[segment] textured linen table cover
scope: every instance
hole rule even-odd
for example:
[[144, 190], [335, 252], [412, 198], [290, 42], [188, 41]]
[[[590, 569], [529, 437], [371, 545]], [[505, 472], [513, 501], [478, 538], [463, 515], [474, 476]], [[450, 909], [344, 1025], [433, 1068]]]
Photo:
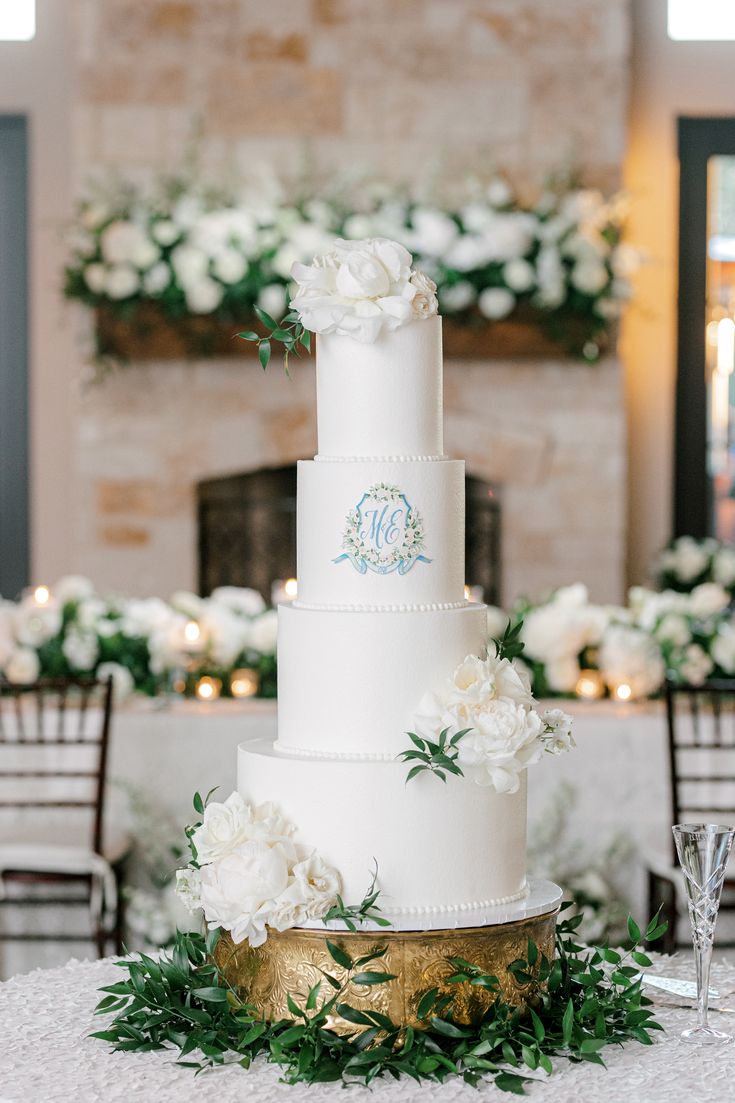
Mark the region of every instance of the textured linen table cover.
[[[281, 1083], [279, 1069], [260, 1060], [247, 1072], [235, 1064], [194, 1077], [192, 1070], [175, 1067], [173, 1050], [150, 1053], [113, 1053], [106, 1043], [88, 1037], [89, 1031], [101, 1028], [106, 1019], [92, 1016], [99, 986], [119, 980], [121, 972], [108, 961], [85, 963], [71, 962], [66, 967], [19, 976], [0, 985], [0, 1103], [129, 1103], [183, 1103], [241, 1103], [245, 1098], [252, 1103], [320, 1103], [324, 1100], [362, 1099], [376, 1103], [385, 1098], [403, 1103], [424, 1103], [431, 1098], [446, 1103], [477, 1100], [478, 1092], [457, 1079], [441, 1085], [417, 1084], [410, 1080], [376, 1082], [371, 1089], [353, 1088], [346, 1097], [340, 1084], [290, 1087]], [[692, 1099], [700, 1103], [725, 1103], [733, 1098], [735, 1079], [735, 1044], [714, 1048], [697, 1048], [681, 1042], [678, 1036], [684, 1026], [694, 1021], [694, 1011], [660, 1007], [656, 1012], [666, 1031], [652, 1048], [635, 1043], [603, 1051], [609, 1069], [557, 1059], [555, 1073], [543, 1083], [528, 1085], [528, 1097], [549, 1103], [677, 1103]], [[723, 1006], [734, 1006], [735, 967], [725, 964], [713, 966], [712, 984], [718, 988]], [[691, 980], [693, 969], [691, 959], [661, 959], [655, 971]], [[500, 1100], [514, 1098], [486, 1083], [479, 1094]], [[735, 1016], [725, 1014], [712, 1016], [721, 1029], [735, 1029]]]

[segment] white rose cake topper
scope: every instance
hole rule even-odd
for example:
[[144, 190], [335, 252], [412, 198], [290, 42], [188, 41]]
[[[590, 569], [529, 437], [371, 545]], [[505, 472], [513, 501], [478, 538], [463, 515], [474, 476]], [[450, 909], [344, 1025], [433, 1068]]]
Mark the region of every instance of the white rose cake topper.
[[358, 241], [337, 240], [331, 253], [315, 257], [311, 265], [293, 264], [292, 275], [298, 286], [290, 305], [298, 314], [305, 329], [316, 333], [346, 335], [364, 343], [372, 343], [384, 332], [390, 332], [405, 324], [437, 314], [436, 286], [428, 277], [412, 268], [412, 256], [402, 245], [382, 238]]

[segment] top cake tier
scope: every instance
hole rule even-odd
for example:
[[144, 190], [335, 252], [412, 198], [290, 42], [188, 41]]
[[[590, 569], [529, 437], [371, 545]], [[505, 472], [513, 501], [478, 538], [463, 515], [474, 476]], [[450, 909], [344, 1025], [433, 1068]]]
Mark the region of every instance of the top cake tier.
[[441, 318], [435, 315], [400, 327], [389, 333], [383, 333], [374, 343], [362, 344], [348, 336], [320, 334], [317, 338], [317, 394], [319, 455], [324, 457], [365, 458], [396, 458], [437, 457], [443, 455], [442, 406], [442, 363]]

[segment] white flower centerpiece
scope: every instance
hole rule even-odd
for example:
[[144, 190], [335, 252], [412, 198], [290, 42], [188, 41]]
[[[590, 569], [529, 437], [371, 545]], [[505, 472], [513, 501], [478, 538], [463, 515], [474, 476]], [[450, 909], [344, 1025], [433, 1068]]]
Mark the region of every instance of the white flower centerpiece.
[[315, 852], [294, 842], [295, 829], [271, 802], [250, 807], [236, 790], [224, 802], [202, 801], [197, 795], [194, 806], [202, 812], [202, 820], [187, 831], [192, 858], [189, 865], [177, 871], [177, 893], [190, 912], [202, 908], [209, 930], [225, 929], [237, 945], [246, 939], [253, 948], [266, 942], [269, 928], [279, 931], [300, 926], [310, 919], [321, 919], [336, 905], [341, 887], [339, 874]]

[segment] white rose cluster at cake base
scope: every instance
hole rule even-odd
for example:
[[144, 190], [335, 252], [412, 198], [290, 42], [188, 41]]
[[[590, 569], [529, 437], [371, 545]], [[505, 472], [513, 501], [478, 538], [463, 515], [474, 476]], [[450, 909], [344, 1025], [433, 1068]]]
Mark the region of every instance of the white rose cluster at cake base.
[[[210, 923], [222, 922], [236, 936], [262, 940], [266, 928], [290, 921], [315, 926], [335, 882], [321, 872], [319, 903], [283, 910], [278, 900], [290, 901], [290, 880], [300, 882], [293, 854], [312, 847], [328, 868], [339, 872], [341, 899], [353, 907], [361, 902], [375, 866], [381, 911], [397, 929], [421, 931], [489, 922], [492, 910], [526, 896], [526, 767], [548, 752], [571, 746], [569, 720], [560, 713], [539, 717], [525, 677], [510, 662], [487, 657], [487, 608], [464, 599], [465, 464], [444, 455], [441, 326], [431, 281], [413, 269], [411, 256], [402, 246], [382, 239], [337, 244], [332, 252], [292, 271], [299, 287], [291, 303], [305, 328], [316, 333], [316, 374], [319, 454], [299, 463], [297, 497], [297, 601], [278, 607], [278, 738], [244, 742], [238, 750], [238, 790], [245, 805], [256, 809], [273, 801], [296, 830], [279, 832], [266, 857], [243, 842], [202, 870], [202, 901]], [[418, 709], [434, 737], [442, 725], [464, 733], [458, 750], [467, 772], [454, 770], [446, 785], [421, 770], [408, 781], [404, 747]]]
[[303, 925], [308, 920], [321, 918], [335, 904], [340, 888], [340, 876], [313, 851], [293, 842], [294, 828], [271, 802], [254, 807], [247, 805], [238, 792], [233, 792], [224, 803], [210, 802], [204, 809], [202, 821], [190, 836], [194, 864], [177, 871], [177, 893], [189, 910], [201, 908], [210, 929], [222, 928], [230, 932], [235, 943], [247, 940], [254, 948], [267, 939], [267, 927], [280, 930]]

